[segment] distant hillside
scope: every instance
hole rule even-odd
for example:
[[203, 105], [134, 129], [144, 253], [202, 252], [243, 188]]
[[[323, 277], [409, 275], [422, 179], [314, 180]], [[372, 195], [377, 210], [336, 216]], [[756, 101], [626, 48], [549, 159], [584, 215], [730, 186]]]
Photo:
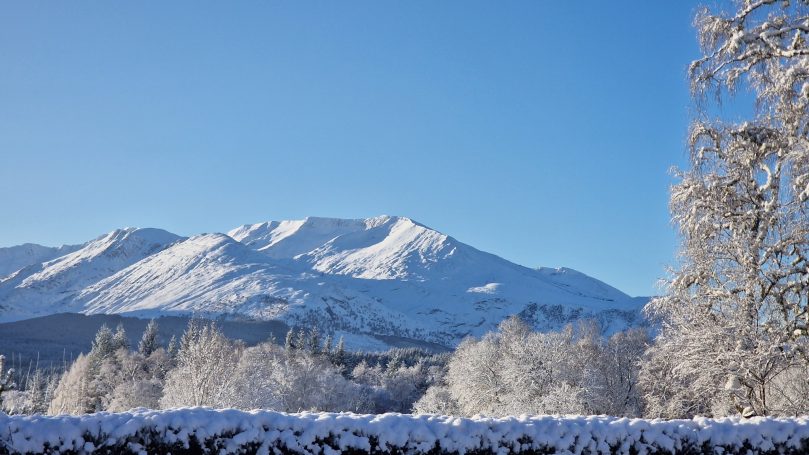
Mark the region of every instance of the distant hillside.
[[[97, 330], [104, 324], [114, 330], [121, 323], [127, 333], [131, 346], [136, 347], [149, 320], [115, 315], [86, 315], [71, 313], [64, 313], [12, 322], [0, 323], [0, 354], [4, 355], [19, 368], [27, 369], [29, 364], [34, 364], [38, 361], [42, 367], [61, 366], [63, 360], [71, 361], [80, 353], [88, 353]], [[215, 322], [229, 338], [241, 340], [250, 346], [267, 341], [283, 342], [289, 329], [287, 325], [280, 321], [220, 320]], [[156, 318], [159, 329], [159, 343], [165, 347], [173, 335], [180, 339], [189, 322], [188, 317], [165, 316]], [[379, 349], [387, 347], [417, 348], [437, 352], [448, 350], [444, 346], [411, 339], [389, 336], [379, 336], [375, 347]]]

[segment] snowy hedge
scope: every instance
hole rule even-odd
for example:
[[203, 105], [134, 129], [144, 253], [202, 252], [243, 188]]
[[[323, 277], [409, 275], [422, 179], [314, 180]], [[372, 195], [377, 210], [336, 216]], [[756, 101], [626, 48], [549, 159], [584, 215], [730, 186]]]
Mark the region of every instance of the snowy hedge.
[[82, 416], [8, 416], [0, 413], [0, 453], [256, 453], [333, 455], [343, 451], [353, 455], [391, 453], [396, 454], [499, 454], [514, 453], [537, 454], [561, 453], [582, 454], [744, 454], [753, 453], [784, 454], [809, 452], [809, 418], [783, 419], [760, 418], [745, 420], [730, 418], [717, 420], [705, 419], [663, 421], [604, 417], [564, 417], [458, 418], [442, 416], [416, 416], [395, 414], [367, 415], [328, 413], [287, 414], [267, 411], [214, 410], [205, 408], [189, 408], [168, 411], [136, 410], [125, 413], [101, 413]]

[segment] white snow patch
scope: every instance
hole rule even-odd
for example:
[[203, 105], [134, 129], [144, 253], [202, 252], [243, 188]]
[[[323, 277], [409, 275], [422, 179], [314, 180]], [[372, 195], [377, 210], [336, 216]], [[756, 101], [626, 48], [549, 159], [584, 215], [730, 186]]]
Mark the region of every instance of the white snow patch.
[[466, 292], [473, 293], [491, 294], [495, 294], [501, 286], [501, 283], [489, 283], [483, 286], [469, 288]]

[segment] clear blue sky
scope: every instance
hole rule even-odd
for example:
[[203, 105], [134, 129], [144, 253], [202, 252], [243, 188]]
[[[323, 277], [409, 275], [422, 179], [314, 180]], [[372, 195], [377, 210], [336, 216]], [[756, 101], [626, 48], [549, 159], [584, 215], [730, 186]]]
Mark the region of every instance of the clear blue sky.
[[383, 214], [406, 215], [476, 247], [528, 266], [568, 266], [597, 277], [635, 296], [656, 293], [655, 283], [674, 258], [676, 241], [667, 210], [670, 165], [684, 165], [689, 102], [685, 69], [698, 52], [691, 20], [697, 1], [478, 2], [472, 1], [343, 2], [267, 1], [221, 2], [15, 2], [4, 3], [0, 26], [0, 247], [27, 242], [47, 244], [78, 243], [123, 225], [159, 227], [184, 235], [227, 230], [239, 224], [312, 215], [355, 218]]

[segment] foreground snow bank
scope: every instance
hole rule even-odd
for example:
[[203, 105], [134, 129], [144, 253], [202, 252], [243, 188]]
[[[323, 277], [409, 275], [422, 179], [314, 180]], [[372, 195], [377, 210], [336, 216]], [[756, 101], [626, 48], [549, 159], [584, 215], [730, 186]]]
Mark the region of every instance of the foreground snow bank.
[[82, 416], [10, 416], [0, 413], [0, 453], [255, 453], [333, 455], [345, 451], [354, 455], [387, 453], [406, 454], [486, 454], [527, 453], [602, 454], [809, 453], [809, 417], [790, 419], [704, 419], [664, 421], [605, 417], [556, 417], [548, 416], [496, 418], [461, 418], [425, 415], [419, 416], [394, 414], [362, 415], [343, 413], [316, 413], [288, 414], [266, 411], [212, 410], [203, 407], [162, 411], [141, 409], [123, 413], [101, 413]]

